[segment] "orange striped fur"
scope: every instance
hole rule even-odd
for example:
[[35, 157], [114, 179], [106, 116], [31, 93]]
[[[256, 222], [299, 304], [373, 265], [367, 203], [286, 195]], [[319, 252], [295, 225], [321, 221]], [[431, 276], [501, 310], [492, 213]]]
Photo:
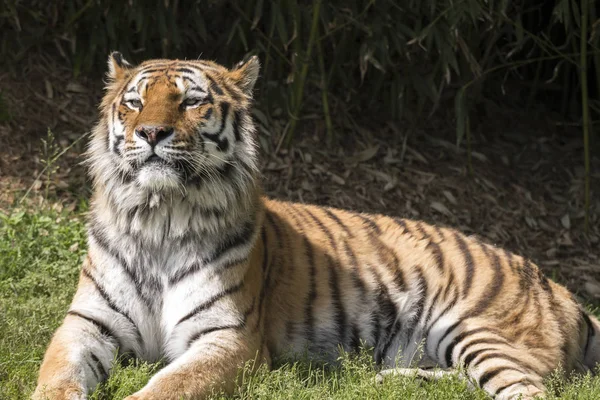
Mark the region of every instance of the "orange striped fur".
[[207, 61], [151, 60], [134, 67], [114, 52], [109, 59], [109, 81], [87, 157], [94, 188], [89, 219], [89, 254], [82, 267], [78, 290], [62, 326], [57, 330], [45, 355], [34, 399], [83, 399], [109, 374], [116, 354], [129, 354], [148, 361], [164, 360], [168, 364], [142, 389], [126, 399], [202, 399], [215, 389], [233, 390], [239, 366], [250, 359], [270, 364], [274, 357], [306, 353], [317, 359], [335, 363], [340, 348], [354, 352], [362, 345], [372, 349], [374, 360], [389, 374], [417, 371], [425, 378], [431, 366], [462, 371], [492, 396], [501, 399], [531, 398], [544, 393], [543, 378], [560, 366], [567, 372], [593, 370], [600, 359], [600, 324], [583, 310], [565, 288], [547, 279], [531, 261], [450, 229], [411, 220], [273, 200], [262, 197], [257, 162], [255, 129], [250, 114], [252, 89], [258, 76], [259, 63], [255, 57], [231, 70]]

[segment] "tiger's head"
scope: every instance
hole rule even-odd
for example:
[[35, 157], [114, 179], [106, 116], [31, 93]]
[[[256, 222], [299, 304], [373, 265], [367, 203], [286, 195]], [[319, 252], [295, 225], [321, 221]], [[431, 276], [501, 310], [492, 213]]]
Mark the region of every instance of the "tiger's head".
[[256, 57], [229, 69], [208, 60], [173, 60], [161, 59], [146, 61], [135, 67], [126, 61], [119, 52], [109, 55], [107, 87], [101, 106], [101, 120], [94, 131], [89, 154], [92, 174], [96, 184], [105, 184], [112, 179], [130, 183], [141, 192], [154, 193], [173, 191], [187, 192], [190, 187], [218, 179], [222, 175], [229, 174], [231, 169], [248, 173], [256, 170], [256, 143], [250, 111], [253, 89], [259, 73], [259, 63]]

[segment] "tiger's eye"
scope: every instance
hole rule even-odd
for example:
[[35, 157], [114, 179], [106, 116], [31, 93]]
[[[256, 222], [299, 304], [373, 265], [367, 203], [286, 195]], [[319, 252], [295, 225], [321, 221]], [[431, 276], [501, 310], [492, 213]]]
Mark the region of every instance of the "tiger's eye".
[[187, 107], [190, 107], [198, 105], [202, 102], [202, 99], [200, 98], [191, 97], [184, 100], [183, 105]]
[[125, 102], [130, 106], [130, 107], [140, 109], [142, 106], [142, 102], [138, 99], [131, 99]]

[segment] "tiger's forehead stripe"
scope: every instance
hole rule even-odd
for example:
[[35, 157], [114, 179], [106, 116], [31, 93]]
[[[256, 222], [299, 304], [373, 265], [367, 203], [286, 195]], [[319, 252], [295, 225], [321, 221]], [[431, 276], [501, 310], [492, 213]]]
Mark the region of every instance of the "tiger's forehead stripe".
[[202, 75], [209, 77], [206, 70], [217, 71], [217, 69], [201, 62], [195, 62], [176, 61], [168, 63], [152, 64], [142, 65], [138, 67], [134, 74], [131, 75], [126, 82], [122, 90], [118, 94], [117, 99], [121, 98], [125, 92], [131, 89], [131, 83], [135, 80], [135, 86], [143, 79], [150, 78], [155, 74], [162, 72], [168, 77], [179, 77], [186, 80], [191, 81], [197, 86], [202, 86], [196, 79]]

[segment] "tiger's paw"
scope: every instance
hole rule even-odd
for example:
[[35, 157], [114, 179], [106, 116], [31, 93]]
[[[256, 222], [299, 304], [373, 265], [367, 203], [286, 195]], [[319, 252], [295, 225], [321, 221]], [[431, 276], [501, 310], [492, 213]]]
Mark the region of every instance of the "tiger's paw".
[[139, 391], [125, 398], [124, 400], [158, 400], [160, 396], [156, 396], [146, 392], [146, 393]]
[[85, 400], [86, 396], [83, 390], [77, 387], [73, 387], [76, 385], [71, 385], [64, 387], [54, 388], [50, 387], [46, 386], [38, 386], [35, 391], [31, 398], [33, 400]]

